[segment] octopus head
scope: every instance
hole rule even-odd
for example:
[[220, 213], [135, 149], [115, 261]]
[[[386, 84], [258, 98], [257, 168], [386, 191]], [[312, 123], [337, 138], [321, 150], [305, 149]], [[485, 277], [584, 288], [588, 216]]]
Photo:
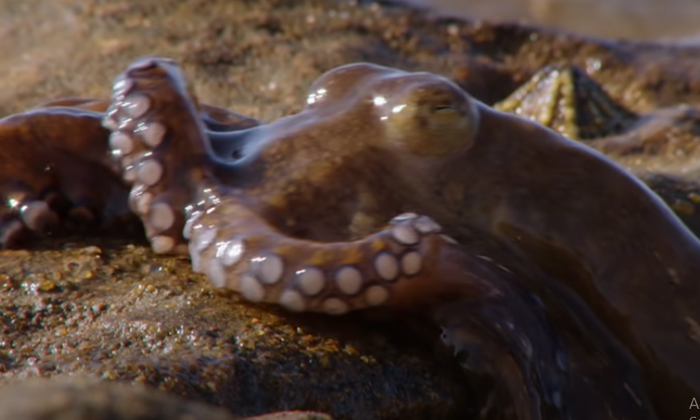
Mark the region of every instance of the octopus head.
[[479, 107], [477, 102], [452, 82], [438, 75], [427, 73], [412, 73], [371, 64], [361, 63], [344, 66], [324, 74], [312, 85], [306, 98], [306, 106], [301, 112], [258, 128], [243, 164], [253, 169], [242, 176], [254, 186], [247, 193], [261, 198], [262, 206], [257, 208], [284, 231], [280, 218], [293, 221], [292, 225], [309, 227], [298, 231], [287, 230], [294, 236], [326, 240], [342, 240], [364, 236], [373, 231], [397, 214], [407, 212], [426, 213], [425, 204], [439, 202], [447, 166], [453, 167], [474, 143], [479, 120]]
[[475, 101], [453, 82], [436, 74], [421, 72], [413, 73], [366, 63], [360, 63], [343, 66], [327, 72], [313, 84], [307, 97], [307, 109], [315, 111], [323, 109], [330, 113], [347, 113], [351, 108], [365, 107], [369, 114], [364, 116], [377, 124], [373, 128], [376, 133], [370, 138], [387, 147], [402, 149], [419, 156], [442, 156], [463, 152], [473, 144], [473, 138], [478, 126], [479, 115]]

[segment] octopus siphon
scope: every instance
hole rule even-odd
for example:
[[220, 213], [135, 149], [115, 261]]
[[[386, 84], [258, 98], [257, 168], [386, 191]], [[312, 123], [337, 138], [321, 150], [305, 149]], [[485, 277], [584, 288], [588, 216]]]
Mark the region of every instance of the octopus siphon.
[[358, 310], [384, 310], [402, 317], [422, 316], [429, 320], [466, 373], [491, 377], [494, 391], [481, 411], [482, 418], [545, 419], [666, 419], [687, 417], [688, 402], [700, 395], [700, 281], [700, 242], [650, 189], [617, 164], [596, 151], [529, 120], [487, 107], [446, 78], [430, 73], [412, 73], [365, 63], [347, 65], [327, 72], [311, 85], [303, 111], [267, 124], [221, 108], [198, 103], [177, 65], [168, 59], [148, 57], [137, 61], [115, 80], [110, 101], [72, 99], [55, 101], [0, 121], [0, 246], [18, 247], [26, 238], [83, 224], [105, 225], [136, 214], [155, 253], [189, 255], [194, 270], [205, 274], [215, 287], [233, 289], [249, 301], [277, 304], [291, 311], [339, 315]]

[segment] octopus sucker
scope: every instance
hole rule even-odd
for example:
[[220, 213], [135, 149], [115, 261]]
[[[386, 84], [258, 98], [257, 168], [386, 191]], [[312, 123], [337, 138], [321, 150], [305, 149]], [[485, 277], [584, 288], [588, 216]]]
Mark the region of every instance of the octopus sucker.
[[[229, 198], [224, 204], [228, 207], [229, 219], [221, 218], [216, 210], [194, 215], [196, 221], [190, 223], [190, 243], [197, 244], [190, 248], [193, 259], [199, 262], [201, 271], [207, 274], [217, 287], [227, 287], [240, 292], [243, 297], [253, 302], [265, 302], [279, 304], [292, 311], [314, 311], [337, 315], [353, 310], [389, 304], [392, 298], [401, 301], [402, 283], [429, 283], [435, 274], [423, 270], [423, 266], [435, 265], [442, 248], [452, 245], [440, 238], [438, 225], [433, 222], [433, 229], [419, 235], [415, 225], [419, 220], [418, 216], [408, 218], [404, 216], [391, 220], [384, 229], [363, 239], [346, 243], [323, 243], [285, 237], [253, 212]], [[323, 249], [332, 252], [325, 252], [327, 260], [319, 264], [313, 256]], [[383, 251], [376, 252], [372, 245], [377, 242], [384, 244]], [[350, 265], [346, 262], [349, 254], [360, 257]], [[404, 239], [405, 232], [414, 232], [409, 241], [400, 241], [397, 237]]]
[[[129, 207], [142, 219], [153, 249], [159, 253], [173, 253], [184, 240], [182, 234], [185, 223], [183, 209], [192, 199], [189, 174], [197, 170], [189, 161], [189, 156], [180, 150], [191, 146], [195, 154], [204, 155], [206, 144], [203, 140], [203, 123], [196, 115], [196, 109], [186, 97], [187, 93], [176, 89], [169, 89], [169, 82], [186, 90], [186, 83], [172, 62], [159, 58], [146, 58], [131, 66], [117, 78], [113, 86], [112, 99], [102, 125], [110, 131], [109, 142], [112, 155], [121, 165], [124, 181], [132, 187], [129, 196]], [[174, 126], [158, 119], [174, 111], [182, 114], [183, 120], [178, 122], [189, 128]], [[173, 192], [179, 189], [185, 194], [177, 194]]]
[[[678, 418], [692, 396], [700, 395], [700, 354], [697, 343], [687, 338], [687, 319], [700, 319], [700, 243], [653, 192], [613, 161], [534, 122], [487, 107], [447, 78], [428, 73], [412, 73], [361, 62], [329, 71], [312, 85], [303, 111], [266, 124], [217, 107], [199, 104], [174, 61], [150, 56], [135, 63], [116, 79], [110, 101], [71, 99], [49, 102], [40, 109], [0, 120], [0, 244], [11, 247], [28, 232], [42, 233], [49, 221], [63, 222], [75, 209], [85, 209], [102, 221], [133, 214], [141, 221], [155, 254], [189, 253], [193, 270], [204, 274], [215, 287], [233, 289], [251, 303], [271, 303], [293, 311], [339, 315], [358, 310], [386, 311], [404, 320], [422, 319], [431, 322], [466, 373], [491, 377], [494, 393], [481, 412], [487, 418], [548, 419]], [[551, 122], [559, 121], [554, 106], [575, 100], [556, 76], [539, 77], [561, 94], [538, 111]], [[591, 116], [606, 121], [615, 109], [600, 103]]]

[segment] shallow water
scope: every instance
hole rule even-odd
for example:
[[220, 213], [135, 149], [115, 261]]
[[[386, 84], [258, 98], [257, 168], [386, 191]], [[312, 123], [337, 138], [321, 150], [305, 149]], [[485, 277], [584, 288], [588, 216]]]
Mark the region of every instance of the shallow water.
[[556, 27], [580, 33], [617, 38], [663, 39], [672, 38], [687, 38], [686, 41], [700, 42], [700, 0], [407, 0], [405, 2], [430, 6], [440, 13], [499, 21], [519, 21]]

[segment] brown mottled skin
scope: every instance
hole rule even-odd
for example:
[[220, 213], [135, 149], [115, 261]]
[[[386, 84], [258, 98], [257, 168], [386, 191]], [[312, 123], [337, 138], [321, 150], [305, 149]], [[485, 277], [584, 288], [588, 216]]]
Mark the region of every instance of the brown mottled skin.
[[[422, 313], [433, 319], [465, 370], [492, 377], [495, 393], [482, 411], [487, 418], [554, 419], [684, 418], [690, 398], [700, 395], [700, 351], [693, 327], [700, 321], [698, 284], [694, 273], [700, 272], [700, 243], [647, 187], [603, 155], [540, 126], [482, 105], [445, 78], [426, 73], [409, 73], [368, 64], [348, 65], [325, 74], [311, 87], [305, 110], [266, 125], [214, 107], [201, 106], [188, 94], [184, 79], [172, 61], [152, 59], [136, 63], [119, 79], [133, 82], [128, 88], [117, 88], [105, 118], [105, 102], [66, 101], [0, 121], [0, 189], [4, 203], [16, 196], [19, 203], [0, 213], [0, 241], [11, 246], [26, 230], [43, 231], [47, 223], [65, 219], [66, 210], [80, 205], [90, 210], [70, 213], [95, 216], [103, 222], [127, 213], [127, 186], [132, 186], [129, 204], [140, 216], [156, 252], [181, 252], [186, 241], [181, 234], [184, 225], [195, 270], [207, 273], [215, 286], [234, 288], [251, 300], [279, 303], [291, 309], [337, 313], [376, 305], [399, 314]], [[363, 274], [360, 294], [344, 294], [330, 282], [320, 292], [301, 296], [291, 267], [318, 267], [328, 276], [340, 265], [353, 265]], [[430, 230], [412, 249], [391, 241], [392, 230], [406, 221], [391, 219], [405, 211], [431, 217], [453, 240]], [[419, 273], [387, 282], [379, 281], [371, 260], [383, 252], [404, 255], [413, 249], [422, 256]], [[281, 280], [245, 282], [246, 276], [256, 272], [254, 256], [277, 256], [285, 263]], [[162, 163], [163, 173], [146, 188], [125, 173], [147, 160]], [[149, 150], [132, 123], [161, 123], [166, 133], [161, 143]], [[103, 116], [106, 128], [128, 135], [136, 145], [110, 159], [109, 132], [100, 126]], [[225, 262], [223, 255], [235, 238], [244, 238], [242, 262]], [[152, 202], [174, 209], [174, 220], [155, 217]], [[146, 95], [145, 111], [129, 116], [135, 95]], [[40, 203], [53, 193], [48, 207], [25, 203]], [[373, 285], [387, 293], [369, 296]]]

